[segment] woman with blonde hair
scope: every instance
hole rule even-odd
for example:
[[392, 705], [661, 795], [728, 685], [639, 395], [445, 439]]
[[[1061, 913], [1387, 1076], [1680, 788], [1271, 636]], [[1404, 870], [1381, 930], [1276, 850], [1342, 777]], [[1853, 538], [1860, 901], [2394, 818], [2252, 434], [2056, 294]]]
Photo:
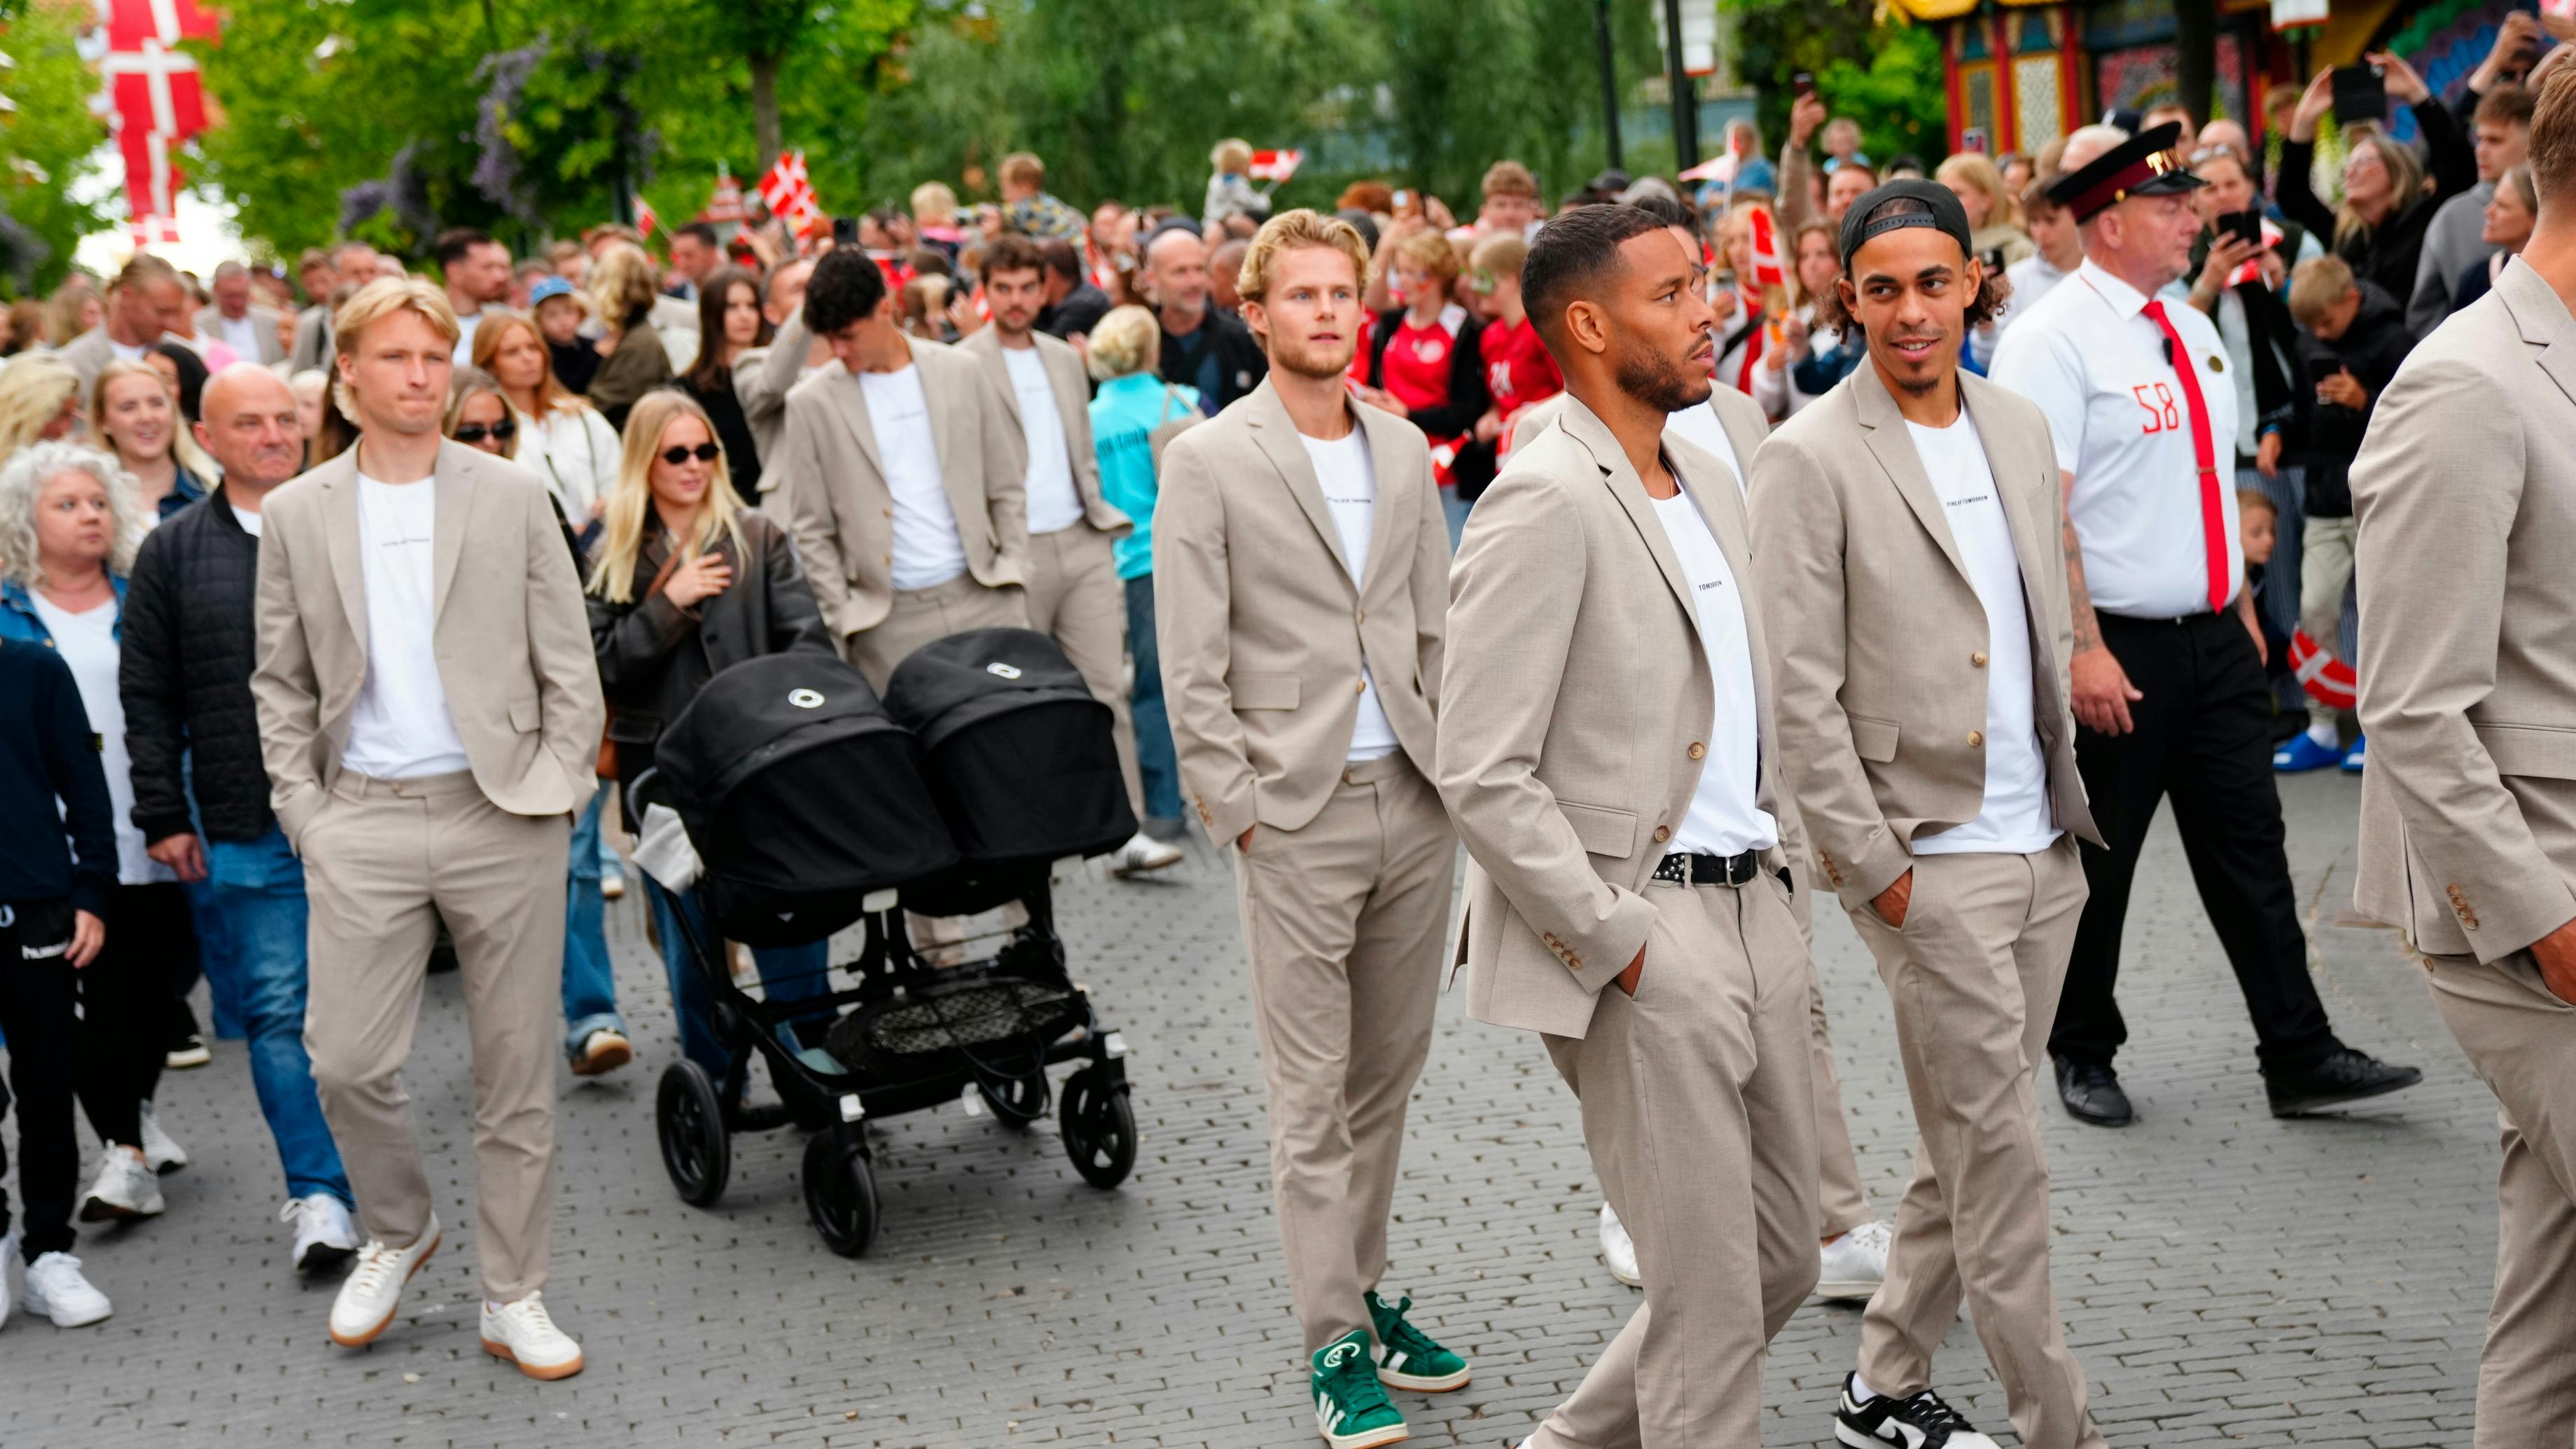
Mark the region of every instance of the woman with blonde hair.
[[2403, 307], [2412, 295], [2428, 227], [2445, 202], [2477, 184], [2476, 151], [2452, 111], [2405, 60], [2381, 51], [2363, 57], [2382, 71], [2387, 93], [2411, 110], [2424, 146], [2423, 158], [2376, 126], [2359, 126], [2343, 131], [2342, 200], [2331, 208], [2315, 194], [2312, 178], [2318, 128], [2333, 108], [2332, 68], [2321, 68], [2295, 104], [2275, 170], [2275, 201], [2284, 215], [2316, 236], [2362, 280], [2374, 283]]
[[[611, 711], [610, 738], [630, 834], [638, 828], [630, 785], [652, 765], [659, 736], [713, 675], [742, 660], [795, 650], [837, 657], [788, 535], [767, 516], [744, 508], [732, 486], [712, 422], [698, 402], [676, 389], [658, 389], [638, 399], [626, 426], [618, 478], [604, 514], [604, 533], [592, 550], [589, 614], [601, 681]], [[711, 1026], [711, 998], [677, 921], [685, 914], [698, 941], [710, 940], [694, 891], [669, 892], [648, 877], [646, 889], [679, 1021], [683, 1056], [716, 1083], [726, 1077], [730, 1056]], [[827, 991], [828, 943], [753, 951], [768, 998], [782, 1002]]]
[[162, 1131], [150, 1105], [169, 1049], [168, 1019], [176, 985], [196, 968], [198, 948], [189, 905], [173, 869], [150, 855], [142, 829], [133, 821], [134, 794], [120, 686], [120, 627], [128, 575], [147, 524], [130, 477], [113, 457], [69, 442], [40, 442], [17, 452], [0, 471], [0, 638], [50, 648], [70, 667], [99, 755], [112, 805], [119, 882], [102, 913], [107, 943], [78, 979], [81, 1008], [73, 1052], [77, 1092], [92, 1126], [106, 1142], [94, 1184], [79, 1206], [82, 1221], [141, 1218], [164, 1211], [156, 1173], [187, 1164], [187, 1154]]
[[83, 428], [79, 373], [53, 353], [19, 356], [0, 369], [0, 462], [31, 443], [77, 437]]
[[77, 273], [57, 289], [47, 303], [45, 340], [51, 347], [59, 349], [102, 324], [105, 316], [104, 298], [93, 280]]
[[498, 383], [515, 418], [519, 450], [513, 455], [544, 477], [575, 532], [587, 532], [599, 516], [617, 476], [619, 446], [616, 430], [597, 408], [564, 386], [555, 375], [547, 339], [537, 323], [518, 313], [494, 313], [477, 329], [471, 352], [471, 365]]
[[1939, 164], [1934, 178], [1958, 196], [1971, 227], [1971, 253], [1982, 258], [1988, 271], [1997, 272], [2036, 253], [2036, 246], [2026, 231], [2014, 222], [2012, 198], [1996, 165], [1982, 155], [1964, 152], [1951, 155]]
[[588, 399], [615, 429], [623, 430], [629, 409], [645, 394], [672, 381], [670, 354], [650, 321], [658, 296], [655, 265], [641, 248], [620, 241], [604, 246], [591, 269], [588, 289], [594, 312], [609, 332], [597, 346], [605, 361], [588, 388]]
[[94, 386], [89, 420], [93, 440], [111, 449], [131, 479], [146, 529], [206, 495], [220, 472], [189, 434], [176, 394], [161, 369], [143, 362], [116, 360], [104, 365]]

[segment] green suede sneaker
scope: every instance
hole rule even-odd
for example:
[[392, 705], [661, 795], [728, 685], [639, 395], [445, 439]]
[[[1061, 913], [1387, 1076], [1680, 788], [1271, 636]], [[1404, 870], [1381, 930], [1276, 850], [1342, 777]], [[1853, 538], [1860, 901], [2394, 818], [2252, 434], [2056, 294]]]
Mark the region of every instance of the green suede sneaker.
[[1377, 1378], [1388, 1386], [1422, 1392], [1447, 1392], [1468, 1384], [1471, 1370], [1464, 1359], [1426, 1336], [1404, 1317], [1414, 1301], [1408, 1296], [1390, 1308], [1372, 1289], [1364, 1294], [1377, 1338]]
[[1409, 1438], [1408, 1430], [1399, 1412], [1389, 1402], [1377, 1377], [1370, 1372], [1371, 1344], [1367, 1330], [1355, 1330], [1314, 1353], [1311, 1361], [1313, 1390], [1319, 1432], [1330, 1449], [1372, 1449]]

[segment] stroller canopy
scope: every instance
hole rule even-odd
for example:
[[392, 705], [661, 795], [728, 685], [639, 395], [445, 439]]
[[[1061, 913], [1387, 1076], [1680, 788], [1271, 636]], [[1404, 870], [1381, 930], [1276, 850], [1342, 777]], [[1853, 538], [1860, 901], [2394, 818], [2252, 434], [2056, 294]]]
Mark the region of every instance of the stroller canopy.
[[1137, 829], [1115, 748], [1112, 710], [1096, 698], [1060, 647], [1047, 635], [1023, 629], [986, 629], [949, 636], [922, 646], [900, 663], [889, 682], [885, 709], [919, 738], [929, 757], [934, 793], [965, 859], [980, 864], [1025, 863], [1104, 853], [1127, 841]]

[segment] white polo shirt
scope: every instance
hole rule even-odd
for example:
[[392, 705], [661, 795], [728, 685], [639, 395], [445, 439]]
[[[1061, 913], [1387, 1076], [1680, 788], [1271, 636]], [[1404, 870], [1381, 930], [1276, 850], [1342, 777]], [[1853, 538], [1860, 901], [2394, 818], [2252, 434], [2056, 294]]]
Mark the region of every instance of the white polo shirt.
[[[2088, 259], [2003, 336], [1990, 372], [1991, 380], [2034, 401], [2048, 418], [2060, 469], [2076, 477], [2068, 509], [2083, 548], [2086, 587], [2096, 610], [2136, 618], [2174, 618], [2210, 609], [2201, 494], [2189, 407], [2163, 332], [2143, 311], [2149, 298]], [[2228, 571], [2218, 596], [2230, 602], [2242, 585], [2243, 565], [2234, 487], [2237, 397], [2223, 341], [2211, 319], [2187, 304], [2167, 299], [2162, 306], [2195, 370], [2208, 416]]]

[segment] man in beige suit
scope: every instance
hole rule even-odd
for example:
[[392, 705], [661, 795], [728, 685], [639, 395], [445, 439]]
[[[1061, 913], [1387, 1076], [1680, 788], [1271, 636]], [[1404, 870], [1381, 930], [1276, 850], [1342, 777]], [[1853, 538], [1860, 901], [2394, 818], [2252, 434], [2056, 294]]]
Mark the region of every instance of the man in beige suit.
[[[754, 437], [756, 455], [765, 460], [776, 458], [783, 429], [787, 394], [800, 382], [834, 360], [829, 344], [816, 340], [804, 323], [803, 300], [814, 262], [795, 258], [772, 269], [763, 283], [763, 313], [775, 330], [770, 344], [746, 350], [733, 364], [733, 388]], [[764, 468], [757, 505], [783, 527], [792, 527], [793, 513], [788, 496], [777, 489], [774, 468]]]
[[[992, 320], [961, 345], [982, 364], [1024, 442], [1028, 558], [1026, 591], [1031, 627], [1055, 638], [1093, 693], [1112, 710], [1115, 745], [1133, 811], [1140, 822], [1146, 818], [1127, 684], [1125, 590], [1116, 570], [1111, 544], [1132, 528], [1132, 520], [1101, 497], [1083, 360], [1071, 346], [1034, 328], [1045, 299], [1047, 271], [1036, 241], [1011, 233], [988, 245], [981, 274]], [[1182, 860], [1181, 850], [1140, 831], [1109, 857], [1109, 869], [1122, 876], [1166, 868]]]
[[2423, 958], [2438, 1009], [2501, 1106], [2500, 1245], [2476, 1408], [2476, 1449], [2569, 1444], [2576, 1431], [2576, 1061], [2576, 623], [2576, 343], [2576, 62], [2539, 76], [2528, 160], [2540, 206], [2534, 235], [2489, 293], [2420, 342], [2382, 398], [2352, 475], [2363, 613], [2359, 711], [2372, 748], [2364, 782], [2357, 907], [2401, 928]]
[[441, 1235], [402, 1080], [421, 1000], [425, 963], [442, 920], [457, 946], [474, 1053], [483, 1347], [542, 1380], [579, 1372], [583, 1356], [543, 1305], [555, 1194], [554, 1072], [569, 826], [590, 795], [604, 710], [579, 586], [542, 479], [525, 468], [440, 439], [457, 326], [441, 289], [420, 279], [385, 279], [362, 288], [333, 319], [342, 402], [362, 435], [352, 450], [276, 490], [262, 511], [254, 691], [275, 816], [305, 865], [310, 909], [306, 1043], [321, 1104], [340, 1148], [369, 1238], [330, 1313], [334, 1342], [363, 1345], [391, 1325], [404, 1285], [437, 1247]]
[[924, 643], [969, 629], [1029, 626], [1025, 592], [1024, 442], [1003, 398], [975, 359], [949, 347], [903, 334], [881, 272], [863, 251], [844, 249], [825, 254], [808, 281], [803, 317], [812, 335], [829, 343], [837, 362], [790, 390], [778, 457], [763, 468], [788, 492], [796, 540], [824, 618], [849, 661], [881, 692], [901, 660]]
[[1519, 449], [1471, 514], [1455, 571], [1439, 751], [1441, 791], [1471, 857], [1462, 945], [1471, 1017], [1539, 1034], [1580, 1101], [1584, 1138], [1606, 1194], [1635, 1239], [1646, 1302], [1529, 1445], [1666, 1448], [1759, 1443], [1765, 1349], [1818, 1279], [1816, 1125], [1808, 1055], [1811, 964], [1792, 891], [1763, 621], [1744, 596], [1753, 582], [1742, 499], [1726, 461], [1664, 434], [1668, 416], [1709, 397], [1710, 322], [1696, 253], [1643, 209], [1574, 208], [1539, 231], [1522, 274], [1528, 310], [1574, 396], [1555, 425]]
[[1448, 563], [1446, 529], [1423, 435], [1408, 422], [1352, 402], [1341, 382], [1367, 319], [1359, 301], [1368, 253], [1350, 225], [1300, 208], [1270, 219], [1259, 232], [1240, 272], [1244, 319], [1267, 349], [1269, 380], [1168, 446], [1154, 528], [1157, 635], [1181, 774], [1212, 840], [1233, 846], [1256, 1024], [1267, 1083], [1275, 1203], [1322, 1436], [1332, 1449], [1367, 1449], [1407, 1435], [1384, 1386], [1439, 1392], [1464, 1386], [1470, 1369], [1376, 1292], [1388, 1265], [1387, 1229], [1408, 1097], [1429, 1050], [1456, 848], [1432, 782]]
[[1860, 1356], [1835, 1413], [1844, 1444], [1946, 1442], [1954, 1449], [1992, 1449], [1930, 1387], [1931, 1361], [1966, 1297], [2023, 1444], [2033, 1449], [2099, 1449], [2081, 1370], [2066, 1346], [2049, 1281], [2048, 1184], [2034, 1086], [2087, 890], [2074, 836], [2095, 838], [2075, 762], [2065, 675], [2073, 634], [2060, 551], [2060, 493], [2048, 424], [2033, 405], [1958, 369], [1961, 338], [1996, 311], [2002, 284], [1974, 259], [1966, 213], [1945, 185], [1897, 180], [1860, 197], [1842, 222], [1840, 292], [1825, 304], [1866, 339], [1870, 361], [1775, 433], [1756, 459], [1752, 512], [1779, 703], [1783, 765], [1821, 877], [1838, 892], [1888, 987], [1919, 1136], [1914, 1177], [1900, 1208], [1888, 1275], [1864, 1315]]

